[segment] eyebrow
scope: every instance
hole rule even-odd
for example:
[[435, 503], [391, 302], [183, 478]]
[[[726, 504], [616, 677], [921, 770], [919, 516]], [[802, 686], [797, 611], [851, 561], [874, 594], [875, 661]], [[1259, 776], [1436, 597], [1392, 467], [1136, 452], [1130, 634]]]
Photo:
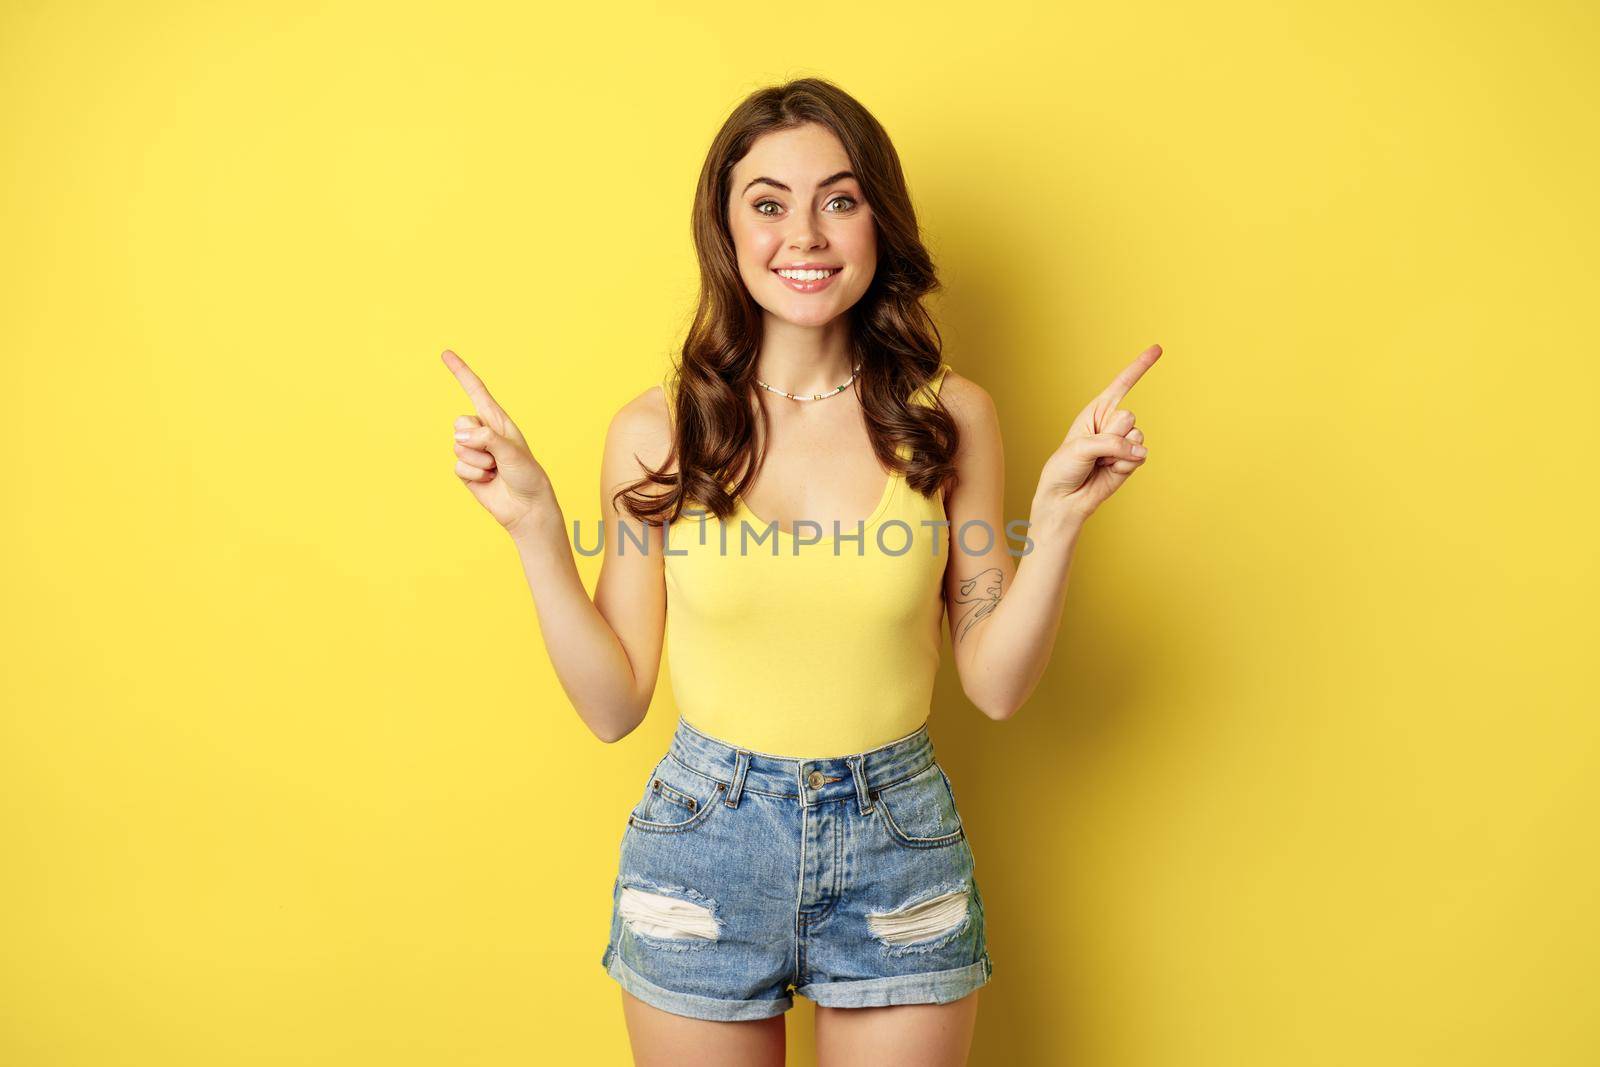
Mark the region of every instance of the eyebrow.
[[[788, 192], [793, 192], [789, 186], [770, 177], [758, 177], [751, 180], [741, 192], [741, 195], [748, 192], [751, 187], [759, 183], [764, 183]], [[827, 186], [846, 178], [855, 179], [853, 172], [847, 169], [827, 177], [818, 184], [819, 188]]]

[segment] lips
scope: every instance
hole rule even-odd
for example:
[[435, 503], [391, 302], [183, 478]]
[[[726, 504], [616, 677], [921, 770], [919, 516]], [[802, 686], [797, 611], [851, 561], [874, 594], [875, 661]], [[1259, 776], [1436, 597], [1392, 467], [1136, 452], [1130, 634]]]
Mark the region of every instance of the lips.
[[[774, 270], [773, 272], [780, 282], [795, 291], [805, 293], [812, 293], [820, 291], [828, 287], [833, 281], [842, 272], [842, 268], [834, 268], [830, 274], [825, 277], [810, 281], [801, 281], [785, 277]], [[810, 269], [827, 269], [819, 267]]]

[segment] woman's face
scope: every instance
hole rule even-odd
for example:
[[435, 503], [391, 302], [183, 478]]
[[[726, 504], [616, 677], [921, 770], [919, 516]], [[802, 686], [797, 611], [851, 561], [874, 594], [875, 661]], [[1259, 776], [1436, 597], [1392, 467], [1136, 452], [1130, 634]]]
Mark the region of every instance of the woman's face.
[[[822, 326], [858, 302], [873, 278], [877, 257], [875, 224], [841, 142], [828, 128], [811, 123], [762, 135], [731, 171], [729, 220], [740, 272], [749, 293], [768, 313], [799, 326]], [[824, 268], [827, 277], [787, 278], [777, 271], [793, 267]]]

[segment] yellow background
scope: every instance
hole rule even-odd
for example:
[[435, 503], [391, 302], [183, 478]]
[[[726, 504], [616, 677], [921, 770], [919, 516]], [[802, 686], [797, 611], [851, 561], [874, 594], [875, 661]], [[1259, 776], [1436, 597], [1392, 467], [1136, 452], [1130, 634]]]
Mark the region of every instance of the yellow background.
[[[996, 975], [982, 995], [974, 1063], [1126, 1066], [1591, 1064], [1600, 1058], [1595, 633], [1596, 9], [1589, 3], [1215, 4], [641, 5], [9, 3], [0, 18], [4, 161], [4, 713], [0, 736], [0, 1061], [13, 1065], [628, 1063], [617, 989], [599, 965], [623, 820], [674, 725], [665, 674], [646, 724], [612, 748], [589, 735], [555, 682], [513, 547], [454, 477], [450, 421], [471, 408], [438, 355], [452, 346], [480, 372], [551, 470], [568, 520], [597, 518], [600, 447], [610, 413], [658, 380], [683, 332], [696, 280], [687, 224], [693, 184], [712, 133], [746, 91], [793, 74], [832, 77], [874, 111], [895, 139], [948, 290], [935, 304], [952, 364], [995, 395], [1006, 431], [1008, 516], [1025, 517], [1039, 467], [1075, 412], [1146, 344], [1167, 352], [1129, 397], [1153, 457], [1085, 530], [1049, 675], [1014, 721], [993, 725], [965, 701], [947, 657], [931, 724], [974, 841]], [[790, 1015], [795, 1064], [810, 1062], [810, 1004]]]

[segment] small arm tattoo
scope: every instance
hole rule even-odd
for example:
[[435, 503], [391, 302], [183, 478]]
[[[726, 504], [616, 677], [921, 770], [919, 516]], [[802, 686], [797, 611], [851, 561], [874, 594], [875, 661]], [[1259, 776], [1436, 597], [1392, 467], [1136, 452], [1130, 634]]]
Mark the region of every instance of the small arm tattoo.
[[998, 605], [1002, 595], [1003, 572], [998, 568], [991, 567], [983, 570], [971, 577], [962, 579], [958, 588], [957, 603], [972, 605], [960, 618], [955, 636], [958, 641], [968, 633], [974, 625], [990, 615]]

